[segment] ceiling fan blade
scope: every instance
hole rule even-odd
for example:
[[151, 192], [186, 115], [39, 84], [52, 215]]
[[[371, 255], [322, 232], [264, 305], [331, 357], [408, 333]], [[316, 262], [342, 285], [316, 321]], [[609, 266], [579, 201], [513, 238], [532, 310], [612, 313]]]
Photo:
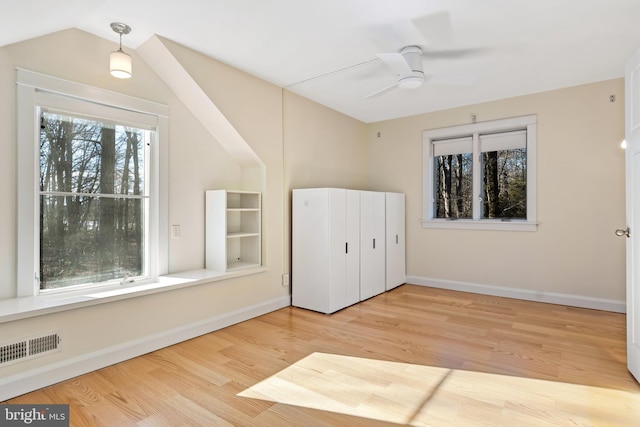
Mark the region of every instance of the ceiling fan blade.
[[367, 99], [377, 97], [387, 93], [397, 88], [398, 87], [398, 83], [394, 83], [394, 84], [379, 90], [365, 97], [365, 99]]
[[488, 49], [482, 48], [460, 48], [462, 49], [438, 50], [424, 50], [422, 54], [424, 58], [431, 59], [455, 59], [463, 57], [471, 56], [479, 54], [484, 52]]
[[433, 13], [417, 18], [412, 21], [415, 26], [422, 34], [425, 38], [429, 47], [448, 47], [452, 46], [454, 42], [453, 37], [453, 32], [450, 20], [449, 13], [446, 11], [442, 11]]
[[412, 71], [411, 68], [402, 54], [398, 53], [378, 53], [377, 55], [379, 59], [383, 61], [395, 74], [399, 76], [403, 76], [412, 75]]
[[433, 75], [425, 76], [426, 81], [430, 84], [451, 85], [460, 85], [458, 86], [473, 85], [477, 80], [478, 75], [470, 73], [455, 73], [457, 74], [437, 75]]

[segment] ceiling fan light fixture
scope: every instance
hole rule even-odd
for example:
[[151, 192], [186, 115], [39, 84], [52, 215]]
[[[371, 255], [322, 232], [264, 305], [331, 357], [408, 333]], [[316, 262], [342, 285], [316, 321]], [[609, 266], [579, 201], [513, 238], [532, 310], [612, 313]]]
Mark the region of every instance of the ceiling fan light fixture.
[[126, 53], [122, 50], [122, 34], [128, 34], [132, 29], [127, 25], [122, 23], [114, 22], [110, 24], [113, 31], [119, 34], [120, 38], [119, 49], [110, 53], [110, 72], [113, 77], [124, 79], [132, 77], [132, 61], [131, 56]]
[[414, 75], [410, 76], [403, 77], [399, 79], [397, 84], [399, 89], [408, 90], [414, 89], [418, 88], [422, 86], [424, 82], [424, 74], [414, 71]]

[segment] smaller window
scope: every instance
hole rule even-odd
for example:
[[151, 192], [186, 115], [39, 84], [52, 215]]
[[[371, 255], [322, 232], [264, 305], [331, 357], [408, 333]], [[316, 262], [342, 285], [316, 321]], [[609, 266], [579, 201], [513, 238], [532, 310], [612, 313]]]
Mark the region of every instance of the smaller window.
[[425, 131], [423, 135], [424, 163], [423, 227], [535, 230], [536, 219], [535, 206], [535, 151], [536, 123], [535, 116], [521, 117]]

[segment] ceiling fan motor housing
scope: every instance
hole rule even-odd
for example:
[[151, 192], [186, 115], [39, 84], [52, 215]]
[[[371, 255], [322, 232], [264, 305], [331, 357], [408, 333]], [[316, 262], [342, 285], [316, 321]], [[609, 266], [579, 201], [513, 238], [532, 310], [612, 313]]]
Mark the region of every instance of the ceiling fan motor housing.
[[424, 82], [424, 74], [422, 64], [422, 49], [417, 46], [408, 46], [403, 48], [400, 52], [404, 58], [411, 70], [412, 74], [404, 76], [399, 76], [398, 83], [398, 87], [401, 89], [414, 89], [420, 87]]

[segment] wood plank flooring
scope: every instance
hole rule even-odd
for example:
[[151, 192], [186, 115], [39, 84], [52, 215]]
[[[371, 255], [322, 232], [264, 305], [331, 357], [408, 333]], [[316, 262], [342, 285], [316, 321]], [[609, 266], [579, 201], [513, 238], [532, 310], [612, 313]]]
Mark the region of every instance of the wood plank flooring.
[[577, 426], [640, 426], [640, 386], [626, 370], [626, 316], [622, 314], [434, 289], [411, 285], [405, 285], [329, 316], [290, 307], [131, 360], [12, 399], [3, 403], [69, 403], [71, 426], [417, 426]]

